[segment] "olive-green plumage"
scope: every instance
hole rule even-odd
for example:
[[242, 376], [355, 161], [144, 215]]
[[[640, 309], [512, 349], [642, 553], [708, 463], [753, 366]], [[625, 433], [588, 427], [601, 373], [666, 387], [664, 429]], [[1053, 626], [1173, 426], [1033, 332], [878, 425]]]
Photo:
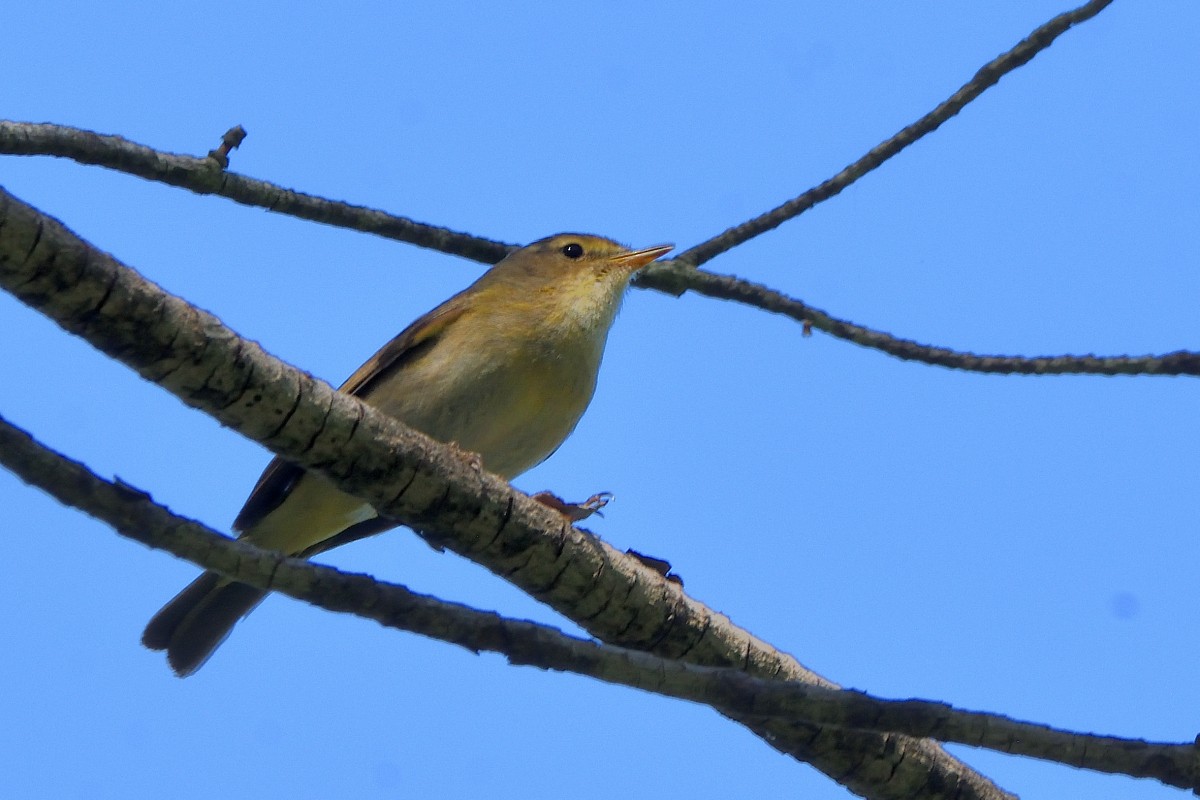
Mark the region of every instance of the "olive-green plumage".
[[[670, 250], [670, 245], [631, 251], [606, 238], [560, 233], [513, 252], [466, 289], [411, 324], [356, 371], [340, 389], [438, 439], [479, 455], [484, 468], [510, 480], [548, 457], [573, 430], [592, 397], [605, 342], [632, 273]], [[233, 525], [245, 539], [267, 549], [308, 557], [368, 531], [375, 532], [391, 527], [370, 505], [337, 489], [324, 478], [276, 458], [265, 470]], [[237, 622], [265, 597], [265, 592], [207, 571], [167, 604], [148, 624], [141, 640], [150, 649], [165, 650], [171, 667], [182, 677], [200, 668]]]

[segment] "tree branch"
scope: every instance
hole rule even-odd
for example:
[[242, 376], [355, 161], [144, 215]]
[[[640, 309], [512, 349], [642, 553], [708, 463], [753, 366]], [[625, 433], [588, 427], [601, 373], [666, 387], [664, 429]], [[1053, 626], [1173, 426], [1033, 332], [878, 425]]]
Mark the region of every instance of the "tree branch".
[[931, 111], [874, 148], [831, 178], [771, 211], [734, 227], [680, 254], [677, 261], [694, 266], [699, 266], [726, 251], [780, 225], [839, 193], [860, 178], [927, 134], [935, 130], [1010, 72], [1027, 63], [1073, 26], [1094, 16], [1110, 4], [1113, 0], [1092, 0], [1079, 8], [1059, 15], [1036, 29], [1010, 50], [983, 66], [971, 80]]
[[784, 718], [812, 724], [923, 736], [1115, 774], [1154, 778], [1168, 785], [1193, 789], [1196, 750], [1193, 744], [1165, 744], [1069, 732], [986, 713], [957, 710], [947, 704], [916, 700], [888, 701], [859, 692], [757, 678], [735, 669], [702, 667], [641, 652], [569, 636], [550, 626], [508, 618], [413, 592], [402, 586], [291, 558], [230, 539], [201, 524], [175, 515], [136, 488], [100, 478], [83, 465], [49, 449], [0, 416], [0, 462], [23, 480], [61, 501], [111, 525], [119, 534], [259, 588], [278, 591], [328, 610], [353, 613], [393, 628], [455, 644], [475, 652], [485, 651], [503, 654], [510, 663], [584, 675], [608, 682], [707, 705], [731, 716]]
[[[322, 472], [341, 488], [372, 503], [383, 514], [481, 564], [582, 625], [601, 640], [707, 666], [740, 666], [753, 675], [833, 686], [827, 681], [682, 593], [679, 587], [582, 531], [572, 528], [558, 515], [491, 475], [480, 472], [450, 449], [273, 358], [202, 311], [166, 293], [48, 217], [0, 190], [0, 285], [59, 324], [217, 420], [304, 467]], [[733, 717], [780, 750], [808, 762], [854, 791], [873, 798], [997, 798], [1009, 796], [928, 740]]]
[[[240, 203], [327, 224], [359, 230], [487, 263], [496, 263], [514, 246], [344, 203], [327, 200], [226, 171], [218, 150], [204, 158], [164, 153], [119, 137], [58, 125], [0, 121], [0, 152], [17, 155], [52, 155], [114, 169], [205, 194], [219, 194]], [[996, 83], [1006, 74], [1026, 64], [1073, 26], [1094, 17], [1113, 0], [1092, 0], [1076, 9], [1059, 15], [1034, 30], [1015, 47], [980, 68], [973, 78], [930, 112], [880, 144], [828, 180], [780, 206], [693, 247], [656, 269], [661, 275], [670, 270], [678, 280], [668, 283], [688, 283], [691, 270], [742, 243], [774, 228], [836, 194], [942, 124]]]
[[325, 224], [361, 231], [486, 263], [493, 263], [502, 259], [513, 246], [392, 215], [378, 210], [326, 199], [225, 170], [218, 156], [220, 148], [203, 158], [159, 151], [116, 135], [105, 135], [69, 126], [0, 120], [0, 152], [15, 155], [46, 155], [68, 158], [83, 164], [100, 166], [185, 189], [203, 195], [216, 194], [242, 204]]
[[[767, 287], [739, 278], [697, 271], [685, 288], [710, 297], [736, 301], [788, 317], [840, 339], [880, 351], [901, 359], [951, 368], [984, 373], [1046, 375], [1064, 374], [1200, 376], [1200, 353], [1182, 350], [1162, 355], [1128, 356], [1063, 355], [1034, 357], [981, 355], [917, 343], [833, 317], [822, 311]], [[653, 264], [639, 276], [639, 281], [649, 285], [674, 279], [672, 273], [658, 270]]]
[[[0, 121], [0, 152], [22, 155], [36, 154], [69, 157], [86, 164], [95, 164], [199, 192], [219, 194], [239, 202], [328, 224], [367, 232], [487, 263], [498, 261], [514, 246], [418, 223], [373, 209], [327, 200], [233, 173], [222, 172], [212, 159], [164, 153], [124, 139], [65, 126]], [[1200, 375], [1200, 354], [1188, 351], [1136, 357], [1124, 356], [1063, 355], [1039, 357], [979, 355], [899, 338], [836, 317], [762, 285], [741, 278], [690, 268], [677, 259], [652, 264], [638, 275], [633, 285], [679, 296], [688, 290], [713, 298], [733, 301], [783, 315], [835, 337], [906, 360], [975, 372], [1014, 374], [1091, 374]]]

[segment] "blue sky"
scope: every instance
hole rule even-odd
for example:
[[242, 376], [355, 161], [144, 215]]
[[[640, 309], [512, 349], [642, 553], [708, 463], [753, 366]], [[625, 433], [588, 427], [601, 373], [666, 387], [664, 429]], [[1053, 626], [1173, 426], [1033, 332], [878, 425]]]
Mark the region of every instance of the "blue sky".
[[[570, 442], [516, 485], [578, 498], [609, 489], [617, 500], [592, 528], [610, 543], [669, 558], [694, 596], [833, 680], [883, 696], [930, 698], [1069, 728], [1184, 742], [1199, 730], [1200, 595], [1195, 492], [1200, 470], [1194, 378], [990, 377], [901, 362], [735, 304], [633, 291], [612, 334], [595, 401]], [[639, 246], [670, 240], [686, 248], [821, 181], [923, 113], [1065, 4], [692, 3], [528, 4], [249, 4], [184, 8], [119, 2], [88, 7], [51, 1], [8, 8], [0, 44], [7, 56], [0, 117], [78, 125], [171, 151], [204, 154], [236, 123], [250, 131], [232, 169], [260, 179], [515, 243], [570, 229], [599, 233]], [[145, 620], [197, 570], [127, 541], [0, 473], [5, 658], [0, 659], [0, 797], [553, 797], [565, 783], [576, 798], [788, 794], [821, 800], [849, 793], [705, 709], [575, 677], [544, 674], [274, 597], [255, 612], [198, 675], [182, 682], [137, 641]], [[919, 143], [829, 202], [706, 266], [768, 284], [839, 316], [912, 339], [991, 354], [1152, 353], [1199, 348], [1200, 160], [1197, 156], [1200, 5], [1182, 2], [1115, 2]], [[3, 157], [0, 185], [285, 359], [336, 384], [400, 328], [477, 276], [480, 265], [63, 161]], [[5, 296], [0, 296], [0, 413], [97, 470], [142, 487], [178, 512], [227, 529], [268, 456]], [[327, 561], [506, 614], [570, 625], [477, 566], [429, 549], [404, 530], [330, 554]], [[1169, 798], [1180, 791], [957, 747], [956, 753], [1021, 797]]]

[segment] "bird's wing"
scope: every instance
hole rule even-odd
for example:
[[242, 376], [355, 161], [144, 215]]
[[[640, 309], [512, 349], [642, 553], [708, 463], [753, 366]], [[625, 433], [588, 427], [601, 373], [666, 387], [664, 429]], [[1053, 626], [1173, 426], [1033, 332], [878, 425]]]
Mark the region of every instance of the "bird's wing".
[[[450, 324], [462, 316], [468, 308], [459, 295], [419, 318], [381, 348], [347, 379], [338, 391], [364, 399], [368, 398], [371, 391], [381, 380], [433, 344]], [[298, 480], [305, 473], [303, 468], [277, 457], [270, 462], [263, 472], [233, 524], [234, 531], [248, 531], [283, 503]]]

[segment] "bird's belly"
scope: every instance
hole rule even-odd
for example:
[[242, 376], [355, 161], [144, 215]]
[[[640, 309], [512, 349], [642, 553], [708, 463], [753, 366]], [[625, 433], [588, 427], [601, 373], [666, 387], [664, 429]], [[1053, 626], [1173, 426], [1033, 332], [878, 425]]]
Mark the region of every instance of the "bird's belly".
[[596, 368], [590, 365], [551, 359], [524, 358], [502, 364], [478, 359], [472, 370], [452, 370], [460, 378], [446, 381], [446, 371], [438, 371], [436, 364], [429, 365], [429, 371], [415, 370], [409, 388], [392, 402], [377, 402], [381, 409], [440, 441], [451, 442], [481, 457], [483, 468], [509, 479], [540, 463], [553, 452], [573, 430], [587, 406], [594, 391]]

